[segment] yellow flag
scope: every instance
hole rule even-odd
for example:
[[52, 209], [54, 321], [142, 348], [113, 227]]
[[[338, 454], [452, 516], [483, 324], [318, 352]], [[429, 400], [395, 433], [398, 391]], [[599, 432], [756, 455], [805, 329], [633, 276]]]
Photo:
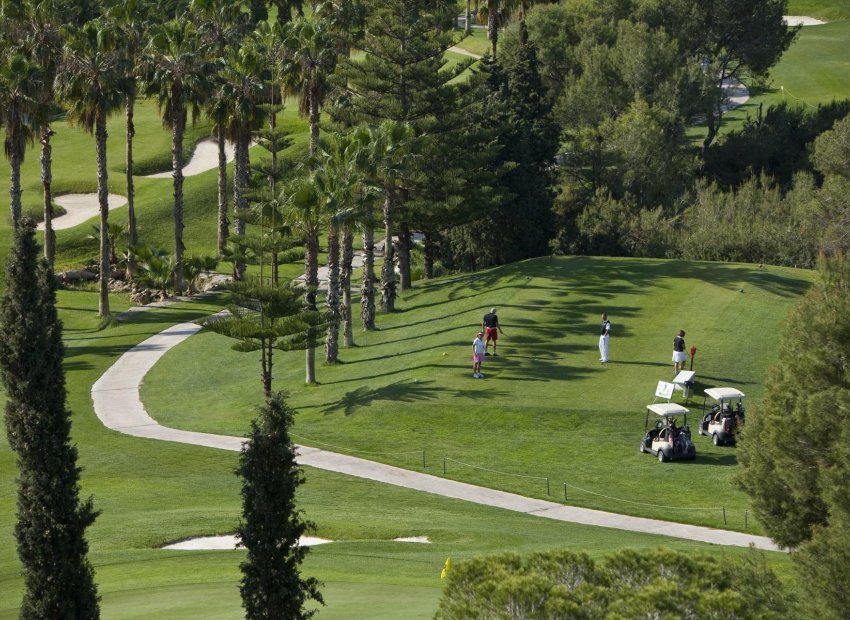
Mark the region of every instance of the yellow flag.
[[451, 568], [451, 562], [450, 558], [447, 558], [446, 560], [440, 576], [441, 580], [445, 578]]

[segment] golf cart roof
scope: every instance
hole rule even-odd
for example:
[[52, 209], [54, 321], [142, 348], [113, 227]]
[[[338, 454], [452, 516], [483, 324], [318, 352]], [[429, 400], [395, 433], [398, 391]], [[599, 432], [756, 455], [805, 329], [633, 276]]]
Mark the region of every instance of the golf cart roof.
[[745, 394], [735, 388], [725, 387], [718, 387], [714, 388], [705, 389], [705, 395], [721, 402], [735, 400], [744, 398]]
[[688, 409], [676, 403], [656, 403], [647, 406], [647, 410], [663, 417], [670, 417], [678, 415], [685, 415], [689, 413]]

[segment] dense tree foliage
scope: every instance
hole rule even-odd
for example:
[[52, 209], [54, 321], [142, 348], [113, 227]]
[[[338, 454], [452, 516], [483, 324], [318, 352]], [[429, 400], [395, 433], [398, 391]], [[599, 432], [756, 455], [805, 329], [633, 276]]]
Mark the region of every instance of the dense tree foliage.
[[793, 313], [784, 329], [778, 361], [767, 379], [765, 403], [749, 417], [737, 454], [741, 468], [737, 484], [752, 497], [753, 509], [769, 534], [781, 545], [794, 549], [793, 558], [814, 617], [842, 619], [850, 606], [848, 560], [850, 556], [850, 498], [846, 483], [850, 470], [850, 378], [847, 353], [850, 342], [850, 257], [840, 255], [824, 260], [820, 267], [818, 280]]
[[299, 540], [314, 526], [303, 519], [295, 504], [295, 492], [305, 479], [295, 460], [295, 452], [289, 434], [294, 414], [286, 403], [283, 393], [275, 393], [262, 405], [257, 419], [252, 421], [250, 435], [241, 452], [237, 473], [242, 479], [243, 516], [236, 533], [247, 552], [246, 560], [240, 565], [243, 576], [240, 589], [247, 618], [269, 620], [297, 620], [309, 618], [316, 612], [303, 608], [308, 600], [323, 601], [316, 578], [302, 576], [299, 569], [310, 548], [299, 544]]
[[511, 553], [474, 559], [452, 565], [436, 617], [442, 620], [459, 620], [469, 618], [526, 619], [673, 618], [778, 619], [788, 617], [790, 610], [779, 581], [756, 552], [744, 561], [732, 562], [700, 554], [686, 554], [662, 549], [655, 551], [622, 551], [597, 562], [585, 554], [564, 550], [538, 552], [523, 556]]
[[65, 376], [63, 366], [62, 327], [57, 315], [53, 273], [49, 266], [40, 260], [33, 220], [24, 218], [14, 233], [14, 244], [6, 270], [5, 290], [0, 305], [0, 373], [6, 393], [5, 423], [9, 444], [15, 454], [18, 468], [16, 541], [24, 579], [24, 595], [19, 616], [26, 619], [63, 618], [90, 619], [99, 617], [98, 598], [91, 565], [87, 559], [88, 549], [84, 531], [97, 517], [91, 499], [79, 501], [80, 469], [77, 465], [77, 451], [70, 441], [71, 415], [65, 405]]

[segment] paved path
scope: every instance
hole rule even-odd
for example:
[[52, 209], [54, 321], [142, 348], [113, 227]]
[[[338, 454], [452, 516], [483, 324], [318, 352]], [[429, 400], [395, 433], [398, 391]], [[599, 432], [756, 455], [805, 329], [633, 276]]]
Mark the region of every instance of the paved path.
[[[673, 537], [716, 544], [747, 547], [751, 544], [760, 549], [779, 550], [768, 538], [748, 534], [642, 518], [562, 505], [555, 502], [530, 498], [377, 463], [354, 457], [303, 446], [297, 446], [300, 464], [452, 498], [556, 520]], [[172, 429], [162, 426], [148, 415], [140, 399], [139, 388], [144, 376], [167, 351], [201, 329], [196, 323], [183, 323], [169, 328], [149, 338], [122, 355], [93, 385], [91, 392], [96, 414], [106, 427], [128, 435], [235, 451], [240, 451], [243, 438]]]

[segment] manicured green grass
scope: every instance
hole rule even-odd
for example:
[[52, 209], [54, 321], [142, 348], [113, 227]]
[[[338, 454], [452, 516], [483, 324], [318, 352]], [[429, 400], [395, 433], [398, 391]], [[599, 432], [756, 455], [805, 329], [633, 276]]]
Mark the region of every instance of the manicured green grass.
[[[87, 533], [105, 618], [167, 617], [172, 618], [243, 618], [238, 593], [238, 566], [245, 552], [182, 552], [157, 550], [159, 545], [193, 536], [229, 533], [236, 527], [240, 508], [238, 480], [233, 474], [237, 456], [233, 453], [128, 437], [104, 429], [92, 413], [90, 386], [125, 349], [172, 324], [204, 316], [220, 307], [217, 299], [136, 313], [131, 321], [98, 332], [95, 292], [62, 291], [58, 303], [65, 326], [68, 406], [74, 412], [72, 434], [80, 453], [83, 496], [93, 495], [101, 515]], [[308, 468], [298, 502], [306, 517], [317, 522], [318, 535], [342, 542], [315, 548], [305, 566], [305, 573], [323, 579], [328, 607], [320, 613], [327, 618], [394, 618], [402, 608], [408, 618], [432, 617], [440, 592], [439, 572], [447, 556], [456, 561], [479, 554], [508, 550], [527, 551], [565, 545], [597, 555], [625, 547], [648, 548], [659, 544], [683, 550], [703, 550], [740, 557], [747, 549], [716, 549], [704, 544], [561, 523], [474, 505]], [[15, 461], [2, 433], [0, 446], [0, 618], [16, 618], [22, 587], [13, 535], [15, 515]], [[784, 554], [767, 554], [771, 566], [787, 577], [790, 567]], [[434, 541], [431, 545], [390, 542], [397, 536], [424, 536]], [[207, 372], [193, 359], [186, 374], [198, 377]], [[116, 311], [127, 307], [121, 297], [112, 298]], [[175, 380], [170, 390], [176, 398], [181, 383]], [[204, 392], [215, 391], [209, 381]], [[239, 363], [251, 365], [244, 356]]]
[[490, 51], [490, 43], [487, 37], [487, 30], [480, 28], [473, 28], [470, 34], [457, 43], [457, 47], [464, 49], [471, 52], [482, 56], [486, 53]]
[[[698, 389], [721, 385], [740, 386], [754, 406], [761, 400], [763, 380], [777, 348], [777, 335], [786, 313], [811, 281], [811, 272], [755, 266], [648, 260], [543, 258], [484, 272], [419, 283], [402, 297], [398, 314], [378, 317], [379, 331], [356, 334], [358, 347], [341, 352], [342, 364], [318, 367], [319, 387], [303, 387], [303, 353], [277, 354], [275, 386], [291, 390], [291, 402], [299, 411], [295, 432], [300, 443], [356, 454], [413, 469], [422, 469], [422, 449], [427, 472], [442, 476], [445, 457], [448, 477], [537, 497], [546, 497], [546, 477], [554, 497], [563, 497], [563, 482], [568, 482], [569, 503], [640, 515], [723, 527], [721, 507], [726, 507], [728, 528], [743, 529], [748, 500], [730, 485], [735, 463], [735, 448], [715, 448], [705, 438], [697, 438], [698, 461], [662, 466], [636, 449], [643, 433], [646, 405], [652, 401], [657, 381], [672, 377], [671, 340], [677, 329], [687, 329], [687, 344], [697, 346]], [[236, 435], [245, 434], [252, 407], [259, 403], [259, 368], [255, 356], [232, 352], [227, 339], [204, 332], [171, 351], [149, 374], [141, 392], [148, 411], [165, 425]], [[470, 343], [488, 307], [498, 305], [505, 331], [498, 357], [485, 359], [486, 382], [471, 379]], [[597, 360], [597, 323], [604, 310], [613, 320], [612, 363], [602, 367]], [[207, 372], [181, 373], [200, 360], [216, 360], [203, 366]]]
[[[743, 105], [724, 114], [721, 132], [739, 129], [748, 117], [756, 118], [761, 104], [765, 112], [769, 106], [785, 101], [793, 105], [815, 106], [819, 104], [850, 98], [850, 47], [847, 43], [850, 38], [850, 20], [818, 26], [803, 27], [796, 39], [771, 71], [766, 89], [753, 89], [752, 97]], [[702, 140], [705, 134], [704, 126], [689, 127], [688, 134], [695, 140]]]
[[845, 0], [789, 0], [787, 12], [792, 15], [801, 15], [813, 17], [826, 21], [831, 21], [846, 20], [850, 19], [850, 4]]

